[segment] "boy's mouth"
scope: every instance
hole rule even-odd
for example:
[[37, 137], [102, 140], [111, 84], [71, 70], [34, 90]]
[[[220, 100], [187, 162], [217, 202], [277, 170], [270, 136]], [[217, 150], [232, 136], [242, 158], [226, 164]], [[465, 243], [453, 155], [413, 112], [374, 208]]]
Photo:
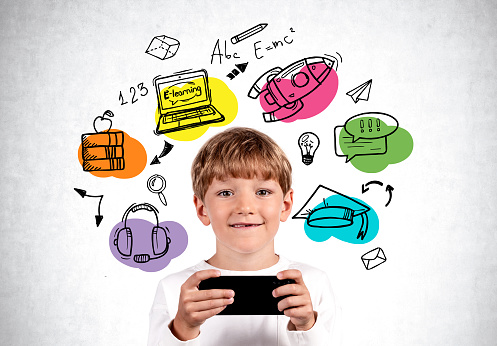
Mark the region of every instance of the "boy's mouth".
[[245, 223], [238, 223], [234, 224], [231, 224], [230, 227], [237, 228], [247, 228], [260, 226], [262, 224]]

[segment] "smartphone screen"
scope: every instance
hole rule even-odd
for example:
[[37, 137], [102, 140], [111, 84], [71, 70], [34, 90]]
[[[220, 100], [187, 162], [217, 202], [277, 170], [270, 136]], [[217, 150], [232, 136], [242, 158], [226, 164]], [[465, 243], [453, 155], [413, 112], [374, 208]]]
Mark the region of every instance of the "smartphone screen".
[[199, 290], [218, 289], [231, 289], [235, 291], [234, 302], [226, 307], [219, 315], [283, 315], [283, 311], [279, 311], [277, 306], [278, 302], [287, 297], [285, 296], [276, 298], [271, 294], [274, 289], [283, 285], [294, 283], [295, 281], [291, 279], [284, 280], [280, 280], [275, 276], [222, 276], [211, 278], [201, 281], [199, 285]]

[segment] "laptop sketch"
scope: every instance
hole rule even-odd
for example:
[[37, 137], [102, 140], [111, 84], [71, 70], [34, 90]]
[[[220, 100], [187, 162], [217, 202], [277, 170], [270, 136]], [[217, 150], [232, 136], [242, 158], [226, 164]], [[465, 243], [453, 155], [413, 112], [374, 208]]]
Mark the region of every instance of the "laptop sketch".
[[158, 135], [192, 128], [212, 123], [220, 122], [225, 120], [224, 116], [211, 104], [210, 90], [208, 84], [207, 71], [203, 69], [196, 71], [182, 71], [170, 76], [154, 78], [154, 83], [156, 90], [158, 101], [158, 108], [160, 116], [155, 133]]

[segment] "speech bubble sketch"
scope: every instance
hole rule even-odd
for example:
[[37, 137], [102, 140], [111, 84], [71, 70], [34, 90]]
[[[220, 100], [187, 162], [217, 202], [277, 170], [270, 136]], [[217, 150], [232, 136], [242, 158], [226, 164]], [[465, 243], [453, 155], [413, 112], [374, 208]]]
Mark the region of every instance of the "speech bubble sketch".
[[154, 78], [158, 104], [155, 115], [156, 128], [153, 132], [157, 135], [163, 134], [175, 140], [186, 141], [194, 140], [202, 136], [210, 126], [224, 126], [232, 122], [237, 115], [238, 107], [237, 99], [224, 82], [216, 78], [208, 77], [205, 69], [194, 71], [181, 71], [165, 77], [159, 76]]
[[[109, 237], [109, 244], [112, 255], [120, 262], [130, 267], [136, 268], [148, 272], [156, 272], [166, 267], [172, 259], [177, 257], [184, 252], [188, 244], [188, 236], [186, 231], [181, 224], [173, 221], [165, 221], [159, 222], [158, 214], [159, 212], [154, 206], [148, 203], [143, 203], [139, 204], [132, 204], [125, 212], [121, 221], [113, 227]], [[131, 215], [139, 211], [148, 211], [154, 214], [153, 222], [141, 219], [131, 219]]]
[[339, 60], [333, 56], [323, 57], [315, 56], [298, 60], [283, 69], [279, 67], [273, 68], [261, 75], [252, 86], [248, 93], [248, 98], [258, 99], [264, 111], [263, 118], [265, 122], [274, 122], [279, 121], [292, 122], [298, 119], [305, 119], [317, 115], [327, 108], [334, 98], [338, 89], [338, 77], [336, 72]]
[[387, 153], [387, 141], [386, 137], [374, 139], [363, 139], [353, 142], [353, 137], [348, 134], [343, 126], [337, 126], [335, 129], [335, 152], [337, 156], [346, 156], [346, 164], [358, 155], [379, 155]]
[[378, 233], [379, 227], [379, 221], [376, 212], [368, 205], [359, 199], [347, 196], [321, 185], [319, 185], [303, 206], [291, 219], [305, 219], [306, 221], [304, 228], [306, 235], [312, 240], [318, 242], [326, 241], [333, 236], [342, 241], [355, 244], [364, 244], [374, 239]]
[[388, 114], [379, 112], [369, 112], [356, 115], [348, 119], [344, 126], [339, 126], [335, 127], [334, 136], [335, 155], [346, 157], [346, 163], [350, 162], [355, 168], [363, 172], [370, 173], [376, 173], [382, 171], [390, 164], [398, 163], [406, 159], [411, 153], [413, 149], [413, 140], [409, 132], [399, 126], [398, 121], [392, 116]]
[[360, 113], [352, 117], [347, 120], [344, 127], [347, 132], [352, 138], [353, 142], [363, 139], [376, 139], [388, 136], [395, 132], [398, 127], [398, 121], [393, 117], [385, 113], [376, 112]]

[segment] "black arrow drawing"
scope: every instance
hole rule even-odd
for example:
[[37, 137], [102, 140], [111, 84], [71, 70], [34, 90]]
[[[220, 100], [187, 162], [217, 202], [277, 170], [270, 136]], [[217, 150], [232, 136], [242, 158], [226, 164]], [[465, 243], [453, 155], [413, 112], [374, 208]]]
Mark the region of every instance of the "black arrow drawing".
[[100, 208], [103, 197], [103, 195], [95, 195], [97, 196], [87, 194], [86, 190], [78, 189], [79, 188], [74, 188], [74, 189], [82, 198], [86, 197], [99, 198], [98, 210], [98, 214], [96, 216], [95, 214], [96, 223], [97, 228], [103, 220], [103, 215], [100, 214]]
[[386, 187], [386, 191], [389, 192], [389, 197], [388, 201], [385, 206], [386, 207], [390, 204], [392, 197], [392, 192], [394, 189], [391, 185], [387, 185]]
[[[378, 185], [383, 186], [383, 183], [379, 181], [374, 180], [362, 185], [362, 192], [363, 194], [369, 190], [368, 186], [373, 184], [377, 184]], [[388, 201], [385, 206], [386, 207], [390, 204], [392, 197], [392, 192], [394, 189], [391, 185], [387, 185], [386, 187], [386, 191], [389, 193], [389, 197]]]
[[383, 186], [383, 183], [379, 181], [374, 180], [376, 181], [371, 181], [367, 183], [362, 185], [362, 192], [363, 194], [367, 191], [370, 189], [366, 186], [368, 186], [372, 184], [377, 184], [381, 186]]

